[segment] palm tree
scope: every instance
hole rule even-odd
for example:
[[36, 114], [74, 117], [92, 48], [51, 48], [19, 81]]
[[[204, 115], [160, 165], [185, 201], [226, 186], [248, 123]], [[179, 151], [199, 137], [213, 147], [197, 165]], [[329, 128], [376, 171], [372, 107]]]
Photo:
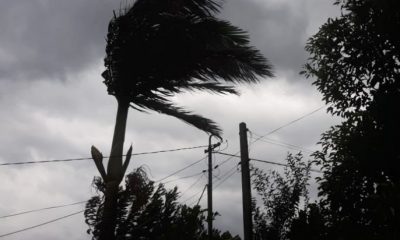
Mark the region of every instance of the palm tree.
[[175, 117], [208, 133], [220, 136], [221, 130], [215, 122], [177, 106], [167, 98], [184, 91], [207, 91], [218, 94], [239, 94], [234, 86], [238, 83], [257, 83], [260, 77], [272, 77], [271, 66], [258, 50], [250, 46], [247, 33], [239, 28], [231, 25], [228, 21], [218, 19], [214, 16], [219, 12], [221, 5], [215, 0], [135, 0], [132, 5], [114, 14], [109, 24], [108, 30], [105, 63], [106, 70], [102, 74], [109, 94], [115, 96], [118, 103], [118, 108], [110, 158], [106, 172], [102, 164], [102, 155], [96, 148], [92, 147], [92, 155], [98, 169], [106, 184], [105, 204], [102, 216], [103, 220], [102, 232], [99, 239], [104, 240], [115, 239], [115, 211], [117, 200], [118, 187], [129, 163], [129, 157], [133, 147], [129, 149], [127, 158], [124, 163], [122, 158], [127, 116], [130, 107], [139, 111], [154, 111]]

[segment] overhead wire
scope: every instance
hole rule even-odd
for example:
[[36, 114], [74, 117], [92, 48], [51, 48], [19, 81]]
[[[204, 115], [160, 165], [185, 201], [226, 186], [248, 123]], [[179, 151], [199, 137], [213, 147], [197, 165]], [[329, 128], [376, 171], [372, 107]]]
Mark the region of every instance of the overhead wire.
[[[32, 229], [49, 224], [50, 223], [61, 220], [65, 218], [73, 216], [83, 212], [85, 210], [83, 210], [70, 214], [42, 223], [32, 226], [15, 231], [7, 233], [0, 235], [0, 237], [3, 237], [11, 235]], [[86, 202], [87, 201], [79, 201], [81, 202], [77, 202], [68, 204], [59, 205], [31, 210], [0, 216], [0, 218], [5, 218], [10, 217], [36, 212], [52, 209], [65, 207], [69, 206], [76, 205]], [[202, 158], [180, 169], [157, 181], [155, 182], [160, 182], [170, 177], [191, 167], [205, 159], [207, 158], [205, 157]], [[184, 193], [190, 189], [196, 184], [200, 181], [206, 171], [207, 170], [204, 170], [200, 173], [198, 173], [193, 175], [182, 177], [181, 178], [169, 181], [169, 182], [174, 181], [185, 178], [194, 177], [194, 176], [202, 174], [191, 186], [182, 193]], [[183, 201], [186, 202], [196, 196], [198, 193]], [[203, 189], [202, 194], [203, 196], [205, 188]]]
[[206, 187], [204, 187], [202, 192], [198, 200], [196, 205], [200, 205], [199, 204], [202, 198], [207, 187], [207, 183], [205, 186]]
[[[279, 165], [275, 162], [267, 161], [268, 160], [253, 159], [253, 158], [249, 160], [251, 160], [264, 163], [271, 164], [275, 164]], [[323, 173], [323, 171], [315, 169], [311, 169], [313, 168], [309, 169], [310, 172]], [[284, 166], [289, 166], [286, 164], [284, 164]]]
[[70, 206], [82, 204], [87, 202], [87, 200], [84, 201], [76, 202], [68, 204], [59, 205], [42, 208], [25, 211], [0, 216], [0, 219], [11, 217], [28, 214], [30, 213], [43, 211], [46, 210], [61, 208]]
[[[78, 214], [84, 212], [84, 210], [80, 210], [80, 211], [56, 218], [42, 223], [28, 227], [0, 235], [0, 238], [8, 236], [39, 227], [58, 221]], [[55, 206], [38, 209], [23, 212], [7, 215], [0, 217], [2, 218], [20, 215], [25, 214], [32, 212], [42, 211], [44, 210], [58, 208], [75, 205], [82, 203], [87, 201], [83, 201], [74, 203]], [[216, 188], [224, 182], [233, 175], [236, 171], [234, 171], [234, 172], [230, 174], [217, 185], [213, 188]], [[207, 185], [206, 184], [201, 193], [201, 195], [197, 202], [197, 206], [198, 205], [205, 191]], [[183, 203], [188, 201], [198, 195], [200, 192], [198, 192], [190, 197], [184, 201], [183, 202]], [[198, 179], [187, 189], [185, 191], [189, 190], [192, 187], [200, 180], [202, 176]], [[230, 172], [231, 170], [227, 171]], [[233, 167], [236, 168], [236, 166]]]
[[[175, 179], [170, 180], [162, 183], [166, 184], [172, 182], [174, 182], [179, 180], [195, 177], [203, 174], [208, 171], [206, 170], [202, 170], [201, 172], [194, 174], [186, 176], [180, 177], [176, 179]], [[158, 180], [157, 182], [159, 182]]]
[[[267, 164], [276, 165], [280, 166], [287, 167], [290, 165], [282, 163], [281, 163], [273, 161], [263, 160], [258, 159], [254, 158], [249, 158], [249, 160], [260, 162], [267, 163]], [[215, 152], [222, 155], [223, 155], [239, 158], [240, 158], [240, 156], [232, 154], [219, 152]], [[310, 169], [311, 173], [312, 172], [322, 173], [322, 171], [314, 169]]]
[[[181, 202], [181, 203], [185, 203], [192, 199], [196, 196], [200, 194], [202, 192], [200, 191], [197, 192], [186, 199]], [[207, 184], [204, 185], [207, 186]]]
[[204, 174], [202, 174], [196, 181], [191, 184], [188, 188], [181, 192], [181, 193], [179, 197], [180, 198], [189, 190], [192, 188], [203, 178]]
[[303, 148], [299, 146], [286, 144], [286, 143], [275, 141], [267, 139], [263, 139], [258, 141], [262, 142], [278, 146], [293, 150], [309, 153], [313, 153], [313, 151]]
[[[14, 213], [1, 216], [0, 215], [0, 219], [5, 218], [32, 213], [34, 212], [38, 212], [47, 210], [60, 208], [81, 204], [87, 202], [87, 200], [84, 201], [82, 201], [71, 203], [59, 205], [30, 210]], [[174, 172], [174, 173], [167, 176], [162, 179], [163, 180], [164, 180], [192, 166], [205, 159], [206, 158], [203, 158], [199, 160], [194, 162], [187, 166]], [[203, 170], [202, 172], [198, 173], [188, 176], [183, 177], [169, 181], [168, 181], [163, 184], [167, 183], [187, 178], [194, 177], [200, 175], [203, 175], [208, 170]], [[158, 181], [154, 181], [156, 182], [160, 182], [160, 180]], [[201, 179], [202, 176], [199, 178]]]
[[76, 215], [80, 213], [84, 212], [84, 210], [79, 210], [81, 211], [76, 212], [66, 215], [50, 220], [39, 224], [28, 227], [14, 231], [3, 234], [0, 235], [0, 239], [1, 238], [15, 234], [29, 230], [46, 225], [63, 219]]
[[[272, 134], [288, 126], [305, 118], [319, 111], [325, 107], [326, 106], [322, 106], [312, 111], [297, 118], [283, 125], [268, 132], [264, 135], [257, 138], [252, 142], [249, 143], [249, 147], [250, 146], [256, 142], [259, 141], [267, 136]], [[224, 164], [233, 158], [237, 154], [241, 152], [239, 151], [237, 151], [237, 152], [226, 159], [219, 164], [219, 166], [223, 165]]]
[[221, 179], [218, 175], [214, 174], [213, 173], [213, 178], [216, 178], [217, 180], [221, 180]]
[[[83, 158], [78, 158], [58, 159], [47, 160], [37, 161], [32, 161], [18, 162], [4, 163], [0, 163], [0, 168], [1, 166], [20, 165], [34, 164], [53, 163], [64, 162], [77, 161], [88, 160], [92, 160], [92, 157], [85, 157]], [[194, 149], [207, 147], [207, 145], [204, 145], [200, 146], [188, 147], [162, 150], [134, 153], [130, 155], [134, 156], [142, 155], [155, 154], [160, 153], [171, 152]], [[110, 158], [113, 156], [105, 156], [102, 158]], [[123, 156], [127, 156], [125, 155], [120, 155]]]
[[219, 177], [221, 178], [219, 179], [222, 179], [227, 175], [234, 169], [238, 167], [239, 164], [240, 166], [240, 162], [236, 164], [231, 168]]
[[166, 179], [179, 173], [193, 166], [207, 158], [207, 157], [208, 156], [204, 157], [184, 167], [174, 172], [163, 178], [156, 181], [154, 182], [161, 182]]
[[306, 114], [302, 115], [302, 116], [291, 121], [271, 131], [270, 131], [263, 135], [257, 138], [252, 142], [248, 145], [251, 145], [256, 142], [263, 138], [276, 132], [282, 129], [299, 121], [325, 108], [325, 106], [322, 106]]
[[[221, 179], [224, 177], [232, 171], [232, 169], [237, 168], [237, 165], [233, 166], [233, 168], [229, 169], [226, 173], [221, 176], [220, 175], [220, 179], [214, 182], [216, 182], [216, 183], [222, 180], [226, 181], [226, 179]], [[195, 193], [183, 201], [181, 202], [184, 203], [185, 203], [192, 199], [201, 193], [201, 191], [199, 191]], [[212, 177], [215, 178], [215, 176]], [[215, 188], [214, 186], [213, 190]], [[206, 185], [207, 187], [207, 184]]]
[[[216, 175], [215, 173], [213, 173], [213, 177], [217, 178], [218, 180], [221, 173], [220, 169], [218, 163], [217, 165], [218, 160], [216, 156], [215, 152], [212, 152], [212, 158], [214, 162], [215, 166], [211, 169], [213, 170], [217, 170], [217, 171]], [[217, 150], [220, 151], [222, 150]]]
[[[221, 185], [227, 180], [231, 177], [236, 173], [238, 172], [238, 165], [240, 165], [240, 161], [239, 163], [229, 170], [222, 176], [221, 175], [221, 179], [218, 184], [216, 184], [213, 188], [213, 190], [220, 186]], [[233, 169], [233, 173], [232, 171]], [[223, 178], [224, 177], [226, 178]]]
[[225, 178], [226, 179], [221, 180], [221, 182], [220, 182], [216, 185], [215, 186], [213, 189], [215, 189], [219, 187], [221, 185], [227, 180], [235, 174], [238, 173], [238, 170], [236, 170], [234, 171]]
[[[220, 163], [214, 166], [214, 169], [216, 169], [220, 167], [229, 161], [233, 159], [233, 156], [229, 157]], [[216, 153], [220, 153], [218, 152], [213, 152]], [[238, 151], [236, 154], [239, 153]]]
[[[315, 152], [311, 150], [300, 146], [288, 143], [281, 141], [280, 141], [273, 139], [264, 137], [264, 139], [260, 139], [257, 141], [259, 141], [275, 145], [287, 148], [289, 149], [302, 151], [305, 152], [311, 153]], [[261, 136], [262, 135], [255, 134], [253, 131], [252, 133], [257, 136]], [[254, 139], [256, 138], [251, 138]]]

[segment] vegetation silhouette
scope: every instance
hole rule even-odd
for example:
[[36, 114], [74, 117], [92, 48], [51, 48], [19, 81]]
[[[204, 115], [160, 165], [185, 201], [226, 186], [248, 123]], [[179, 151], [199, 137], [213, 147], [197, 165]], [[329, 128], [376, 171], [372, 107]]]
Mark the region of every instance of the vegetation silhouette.
[[341, 7], [342, 13], [340, 17], [328, 20], [308, 42], [306, 49], [311, 55], [303, 73], [308, 77], [316, 77], [314, 84], [323, 95], [323, 99], [330, 105], [329, 112], [344, 118], [343, 122], [324, 133], [321, 140], [322, 150], [314, 154], [315, 162], [321, 166], [324, 172], [324, 177], [319, 179], [320, 185], [319, 193], [321, 201], [301, 214], [297, 223], [297, 236], [304, 236], [296, 239], [309, 239], [310, 234], [304, 233], [308, 230], [319, 237], [315, 239], [385, 239], [389, 240], [400, 239], [400, 157], [400, 109], [398, 105], [400, 101], [400, 36], [398, 32], [400, 28], [400, 2], [393, 0], [371, 0], [367, 1], [349, 0], [339, 0], [334, 3]]
[[[152, 240], [204, 240], [208, 239], [207, 233], [204, 228], [205, 216], [205, 210], [198, 205], [191, 207], [179, 204], [178, 201], [179, 193], [176, 187], [168, 191], [162, 183], [157, 185], [152, 181], [148, 179], [147, 175], [143, 169], [139, 168], [128, 174], [125, 178], [125, 187], [120, 187], [118, 193], [116, 231], [116, 239], [127, 240], [133, 239]], [[106, 186], [103, 180], [99, 177], [94, 179], [93, 184], [100, 195], [91, 198], [86, 205], [85, 215], [86, 223], [90, 226], [88, 233], [93, 235], [92, 239], [99, 239], [101, 231], [101, 226], [102, 216], [104, 212], [104, 197]], [[229, 232], [222, 233], [218, 230], [214, 229], [213, 240], [241, 240], [238, 236], [233, 237]]]
[[[254, 215], [256, 236], [260, 239], [321, 240], [352, 240], [356, 239], [371, 240], [391, 240], [400, 239], [400, 147], [400, 124], [400, 35], [398, 31], [400, 27], [400, 1], [392, 0], [338, 0], [334, 2], [342, 9], [341, 17], [328, 20], [313, 37], [309, 39], [306, 49], [311, 55], [302, 72], [306, 77], [312, 77], [325, 102], [329, 105], [328, 112], [343, 118], [343, 123], [332, 127], [323, 134], [320, 143], [323, 149], [313, 154], [314, 160], [323, 170], [323, 177], [318, 178], [319, 184], [319, 198], [315, 203], [307, 204], [302, 209], [297, 206], [298, 195], [293, 194], [294, 198], [287, 198], [290, 187], [270, 187], [293, 184], [297, 181], [286, 182], [260, 172], [255, 171], [256, 178], [255, 185], [257, 192], [263, 193], [262, 200], [268, 208], [266, 213], [257, 208]], [[294, 171], [292, 177], [302, 171]], [[301, 175], [305, 181], [307, 175]]]
[[[215, 18], [221, 7], [221, 3], [214, 0], [136, 0], [130, 6], [115, 13], [108, 26], [106, 53], [104, 64], [106, 68], [102, 75], [109, 94], [116, 98], [118, 105], [115, 127], [110, 156], [106, 172], [102, 163], [102, 155], [96, 148], [92, 146], [92, 155], [98, 169], [106, 185], [104, 208], [100, 239], [105, 240], [115, 239], [115, 233], [118, 186], [122, 179], [129, 163], [128, 157], [123, 164], [122, 157], [128, 111], [130, 107], [139, 111], [146, 111], [150, 110], [173, 116], [210, 134], [221, 135], [221, 129], [211, 120], [203, 117], [176, 105], [167, 98], [185, 91], [205, 91], [218, 94], [239, 94], [234, 85], [238, 83], [257, 83], [260, 77], [272, 77], [271, 66], [258, 50], [250, 46], [247, 33], [226, 21]], [[130, 147], [127, 156], [132, 151]]]
[[310, 177], [311, 162], [303, 162], [303, 155], [300, 153], [294, 155], [289, 153], [286, 159], [287, 164], [282, 174], [277, 171], [272, 171], [266, 172], [256, 167], [252, 166], [252, 183], [256, 193], [261, 201], [261, 206], [257, 206], [256, 198], [253, 198], [254, 240], [270, 240], [291, 239], [291, 233], [292, 223], [297, 220], [299, 213], [303, 211], [302, 206], [308, 206], [308, 192], [307, 188]]

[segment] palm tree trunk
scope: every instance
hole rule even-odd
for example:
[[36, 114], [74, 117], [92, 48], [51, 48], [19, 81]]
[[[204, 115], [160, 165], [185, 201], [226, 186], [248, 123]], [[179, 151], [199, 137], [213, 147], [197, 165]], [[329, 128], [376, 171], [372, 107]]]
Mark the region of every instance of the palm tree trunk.
[[117, 205], [119, 185], [122, 179], [124, 174], [122, 164], [123, 147], [125, 135], [127, 118], [128, 114], [129, 106], [129, 102], [118, 100], [118, 108], [112, 144], [110, 156], [107, 168], [107, 177], [105, 180], [106, 185], [105, 196], [104, 208], [100, 227], [100, 231], [99, 240], [115, 240], [116, 237], [115, 234], [117, 211]]

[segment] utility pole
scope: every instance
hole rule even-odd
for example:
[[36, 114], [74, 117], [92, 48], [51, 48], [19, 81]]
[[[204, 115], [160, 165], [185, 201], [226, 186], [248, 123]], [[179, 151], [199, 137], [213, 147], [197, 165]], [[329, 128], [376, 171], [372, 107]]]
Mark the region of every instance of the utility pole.
[[213, 149], [214, 149], [219, 146], [220, 146], [220, 142], [212, 145], [211, 142], [213, 136], [221, 139], [219, 136], [215, 135], [211, 135], [209, 136], [209, 140], [208, 149], [204, 151], [209, 154], [208, 155], [208, 182], [207, 187], [208, 207], [208, 214], [207, 218], [208, 226], [208, 240], [212, 240], [213, 221], [213, 217], [212, 196], [212, 176], [213, 178], [212, 172], [213, 168], [212, 161], [212, 155]]
[[247, 129], [246, 125], [243, 121], [239, 126], [240, 143], [241, 161], [241, 165], [242, 187], [242, 193], [243, 213], [244, 235], [244, 240], [253, 240], [252, 218], [251, 195], [251, 185], [250, 178], [249, 163], [248, 148], [247, 133]]

